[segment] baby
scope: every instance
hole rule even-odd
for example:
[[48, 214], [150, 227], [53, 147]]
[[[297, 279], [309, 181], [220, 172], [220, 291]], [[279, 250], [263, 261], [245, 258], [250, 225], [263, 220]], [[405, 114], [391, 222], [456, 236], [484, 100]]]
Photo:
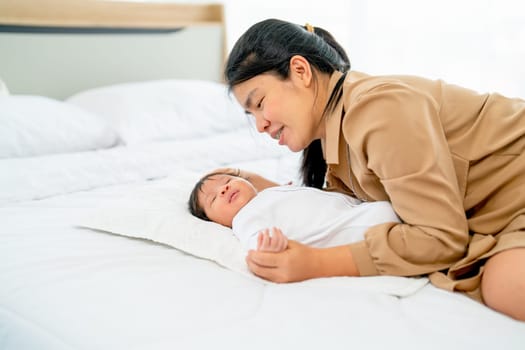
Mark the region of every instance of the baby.
[[253, 249], [276, 252], [286, 250], [288, 238], [315, 247], [328, 247], [351, 243], [364, 239], [364, 232], [371, 226], [389, 222], [400, 222], [389, 202], [363, 202], [341, 193], [324, 191], [315, 188], [286, 185], [271, 187], [258, 191], [250, 181], [228, 172], [215, 172], [206, 175], [197, 182], [190, 196], [189, 207], [192, 214], [202, 219], [218, 223], [231, 228], [245, 249]]

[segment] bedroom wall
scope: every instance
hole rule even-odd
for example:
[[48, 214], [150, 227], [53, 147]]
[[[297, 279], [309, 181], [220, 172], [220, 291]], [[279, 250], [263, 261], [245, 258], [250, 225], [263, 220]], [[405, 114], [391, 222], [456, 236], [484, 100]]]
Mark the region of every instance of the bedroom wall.
[[[267, 0], [263, 2], [255, 0], [218, 0], [224, 3], [227, 22], [228, 48], [252, 23], [270, 17], [274, 17], [301, 23], [309, 22], [315, 26], [321, 26], [332, 32], [348, 52], [354, 69], [374, 74], [387, 73], [414, 74], [443, 79], [481, 91], [496, 91], [513, 96], [525, 97], [525, 38], [525, 3], [520, 0], [443, 0], [437, 1], [401, 0], [325, 0], [321, 2], [301, 0]], [[193, 2], [206, 2], [206, 0], [183, 0]]]

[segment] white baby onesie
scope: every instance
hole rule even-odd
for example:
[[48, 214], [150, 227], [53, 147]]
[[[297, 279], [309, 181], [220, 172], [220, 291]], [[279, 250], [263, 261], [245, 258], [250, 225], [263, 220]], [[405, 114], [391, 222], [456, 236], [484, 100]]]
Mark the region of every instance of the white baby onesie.
[[371, 202], [361, 202], [354, 198], [341, 193], [325, 191], [310, 187], [288, 186], [279, 186], [266, 189], [260, 192], [237, 213], [233, 220], [232, 227], [234, 233], [245, 249], [257, 249], [257, 236], [261, 230], [274, 227], [280, 228], [285, 236], [289, 238], [310, 246], [319, 247], [328, 247], [352, 243], [364, 239], [364, 233], [369, 227], [386, 222], [400, 222], [390, 203], [385, 201]]

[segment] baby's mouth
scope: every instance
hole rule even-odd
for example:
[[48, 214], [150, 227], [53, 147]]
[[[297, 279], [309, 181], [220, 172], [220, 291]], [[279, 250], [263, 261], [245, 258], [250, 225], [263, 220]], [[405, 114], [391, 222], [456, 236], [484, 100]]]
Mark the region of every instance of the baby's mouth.
[[238, 191], [232, 191], [232, 193], [230, 195], [229, 199], [229, 203], [231, 203], [234, 198], [237, 195]]

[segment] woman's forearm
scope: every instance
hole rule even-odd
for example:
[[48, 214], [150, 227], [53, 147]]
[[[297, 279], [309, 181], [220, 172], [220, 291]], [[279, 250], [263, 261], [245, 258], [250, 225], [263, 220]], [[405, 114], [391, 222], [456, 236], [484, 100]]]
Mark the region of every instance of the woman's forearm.
[[258, 174], [257, 174], [243, 170], [239, 170], [239, 175], [247, 180], [252, 183], [255, 188], [259, 191], [261, 191], [267, 188], [272, 187], [279, 186], [279, 184], [264, 177]]
[[351, 253], [350, 249], [347, 245], [318, 249], [317, 251], [318, 269], [319, 277], [349, 276], [358, 276], [360, 275]]
[[340, 246], [329, 248], [316, 248], [310, 247], [289, 239], [287, 249], [278, 253], [265, 252], [252, 250], [248, 252], [246, 259], [249, 269], [255, 274], [265, 279], [272, 281], [281, 283], [288, 282], [296, 282], [319, 277], [352, 276], [360, 276], [353, 259], [351, 252], [348, 246]]

